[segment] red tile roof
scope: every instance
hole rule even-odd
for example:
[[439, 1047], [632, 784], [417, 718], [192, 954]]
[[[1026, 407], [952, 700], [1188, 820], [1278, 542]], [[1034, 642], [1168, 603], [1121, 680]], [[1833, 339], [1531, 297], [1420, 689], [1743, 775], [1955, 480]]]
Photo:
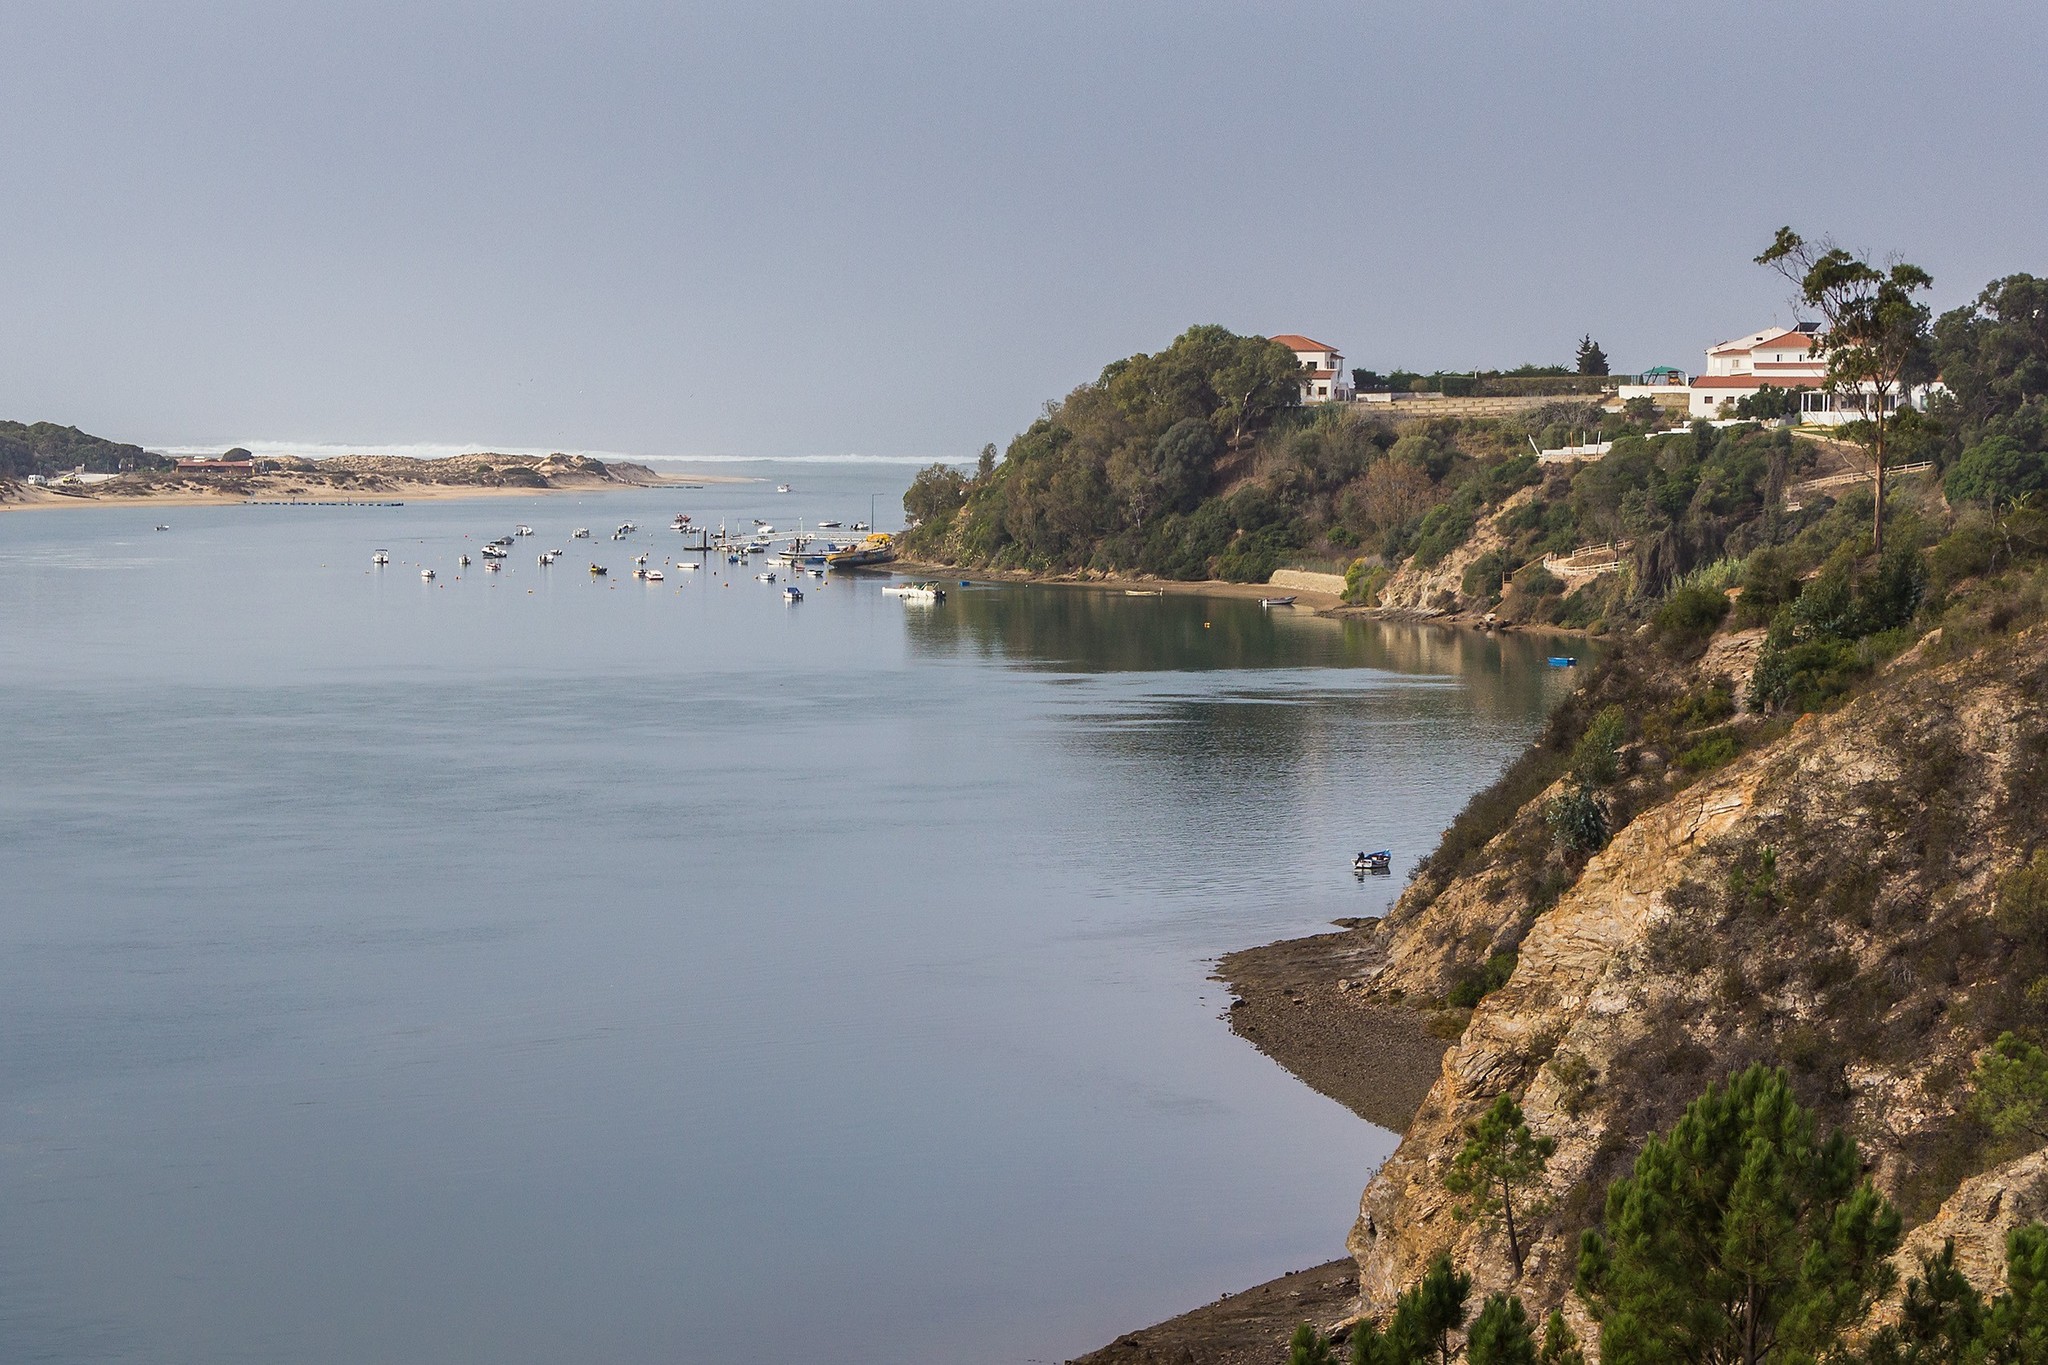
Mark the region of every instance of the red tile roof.
[[1296, 352], [1313, 351], [1335, 352], [1339, 349], [1297, 334], [1281, 334], [1268, 338]]
[[1823, 387], [1825, 378], [1809, 375], [1742, 374], [1744, 375], [1699, 376], [1692, 379], [1692, 388], [1736, 389], [1755, 389], [1767, 384], [1782, 388], [1794, 388]]

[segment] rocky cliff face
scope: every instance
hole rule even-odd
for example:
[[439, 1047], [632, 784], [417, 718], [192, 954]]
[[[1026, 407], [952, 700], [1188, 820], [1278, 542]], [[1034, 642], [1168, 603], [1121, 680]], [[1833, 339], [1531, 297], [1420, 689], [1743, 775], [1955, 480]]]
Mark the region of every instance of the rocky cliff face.
[[1897, 660], [1875, 686], [1835, 713], [1808, 717], [1718, 772], [1646, 804], [1547, 906], [1508, 870], [1512, 842], [1529, 839], [1538, 798], [1447, 886], [1414, 888], [1377, 934], [1379, 955], [1368, 970], [1376, 999], [1437, 1003], [1462, 962], [1518, 938], [1511, 976], [1477, 1005], [1399, 1148], [1366, 1189], [1352, 1237], [1364, 1310], [1383, 1312], [1438, 1251], [1449, 1250], [1485, 1290], [1511, 1280], [1504, 1238], [1493, 1224], [1458, 1220], [1441, 1182], [1469, 1124], [1503, 1091], [1518, 1096], [1533, 1128], [1558, 1140], [1546, 1177], [1549, 1198], [1519, 1290], [1529, 1301], [1579, 1311], [1569, 1292], [1578, 1232], [1598, 1218], [1600, 1196], [1652, 1131], [1669, 1125], [1706, 1083], [1757, 1059], [1787, 1066], [1804, 1101], [1857, 1137], [1878, 1181], [1913, 1222], [1970, 1231], [1988, 1264], [2002, 1255], [2003, 1226], [2048, 1197], [2048, 1151], [1956, 1188], [1996, 1152], [1960, 1111], [1973, 1052], [2033, 1011], [2026, 987], [2048, 976], [2048, 950], [1998, 930], [1991, 888], [2048, 830], [2048, 629], [1946, 655], [1937, 637]]

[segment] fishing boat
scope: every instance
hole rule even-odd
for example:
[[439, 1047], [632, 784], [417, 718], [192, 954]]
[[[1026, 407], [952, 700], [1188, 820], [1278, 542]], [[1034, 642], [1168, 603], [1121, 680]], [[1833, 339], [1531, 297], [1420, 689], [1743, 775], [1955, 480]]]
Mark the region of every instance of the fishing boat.
[[829, 568], [846, 569], [873, 566], [892, 562], [897, 556], [892, 537], [884, 532], [867, 535], [858, 545], [827, 553], [825, 563]]
[[1296, 601], [1295, 596], [1286, 596], [1282, 597], [1269, 597], [1259, 599], [1259, 604], [1263, 607], [1269, 608], [1276, 607], [1292, 607]]
[[373, 557], [373, 563], [380, 566], [387, 565], [390, 561], [390, 556], [388, 552], [380, 549], [374, 552]]
[[466, 567], [470, 565], [471, 561], [468, 555], [464, 554], [459, 556], [458, 561], [458, 565], [462, 567]]
[[481, 553], [485, 559], [490, 560], [504, 559], [510, 554], [506, 548], [495, 543], [490, 543], [481, 547]]
[[435, 571], [430, 568], [424, 568], [420, 571], [423, 580], [431, 580], [435, 578]]
[[635, 557], [633, 562], [637, 565], [644, 567], [648, 561], [649, 555], [645, 552]]
[[1390, 873], [1391, 854], [1388, 849], [1372, 852], [1359, 852], [1353, 862], [1354, 873], [1361, 877], [1368, 875], [1384, 875]]
[[589, 567], [589, 573], [593, 576], [606, 576], [608, 572], [606, 567], [593, 562]]
[[590, 538], [592, 532], [587, 528], [578, 528], [572, 532], [572, 539], [586, 539]]
[[776, 581], [776, 575], [773, 570], [755, 574], [756, 580], [766, 583], [772, 583]]
[[502, 571], [502, 565], [499, 561], [493, 560], [487, 560], [484, 567], [487, 572], [498, 572]]
[[516, 525], [514, 535], [522, 537], [532, 536], [534, 533], [533, 528], [524, 524]]
[[783, 594], [786, 601], [797, 602], [803, 600], [803, 593], [800, 588], [792, 584], [784, 587]]

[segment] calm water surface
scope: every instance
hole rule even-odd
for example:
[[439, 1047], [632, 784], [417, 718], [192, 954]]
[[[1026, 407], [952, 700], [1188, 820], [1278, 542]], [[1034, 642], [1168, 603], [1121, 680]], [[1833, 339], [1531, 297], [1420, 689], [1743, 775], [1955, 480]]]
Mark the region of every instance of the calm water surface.
[[[923, 609], [880, 595], [880, 576], [817, 584], [793, 607], [746, 570], [632, 581], [628, 549], [673, 556], [668, 516], [854, 519], [895, 505], [907, 468], [780, 466], [764, 485], [363, 508], [91, 509], [0, 513], [0, 721], [0, 1356], [12, 1360], [159, 1362], [721, 1362], [774, 1356], [855, 1362], [1056, 1360], [1231, 1289], [1337, 1254], [1366, 1172], [1394, 1140], [1305, 1089], [1226, 1031], [1210, 965], [1218, 954], [1381, 908], [1462, 801], [1528, 739], [1564, 683], [1538, 642], [1316, 619], [1239, 602], [1016, 587], [966, 589]], [[535, 525], [500, 575], [454, 561], [519, 520]], [[1356, 883], [1351, 853], [1391, 845], [1397, 877]], [[623, 546], [604, 537], [628, 517], [647, 528]]]

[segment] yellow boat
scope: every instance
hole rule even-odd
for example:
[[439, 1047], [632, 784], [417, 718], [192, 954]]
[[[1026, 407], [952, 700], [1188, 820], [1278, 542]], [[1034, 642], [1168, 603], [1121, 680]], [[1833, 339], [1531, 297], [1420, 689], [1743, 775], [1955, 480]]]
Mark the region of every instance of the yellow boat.
[[859, 545], [828, 553], [824, 559], [829, 568], [843, 569], [871, 566], [889, 563], [897, 557], [892, 536], [886, 532], [867, 535]]

